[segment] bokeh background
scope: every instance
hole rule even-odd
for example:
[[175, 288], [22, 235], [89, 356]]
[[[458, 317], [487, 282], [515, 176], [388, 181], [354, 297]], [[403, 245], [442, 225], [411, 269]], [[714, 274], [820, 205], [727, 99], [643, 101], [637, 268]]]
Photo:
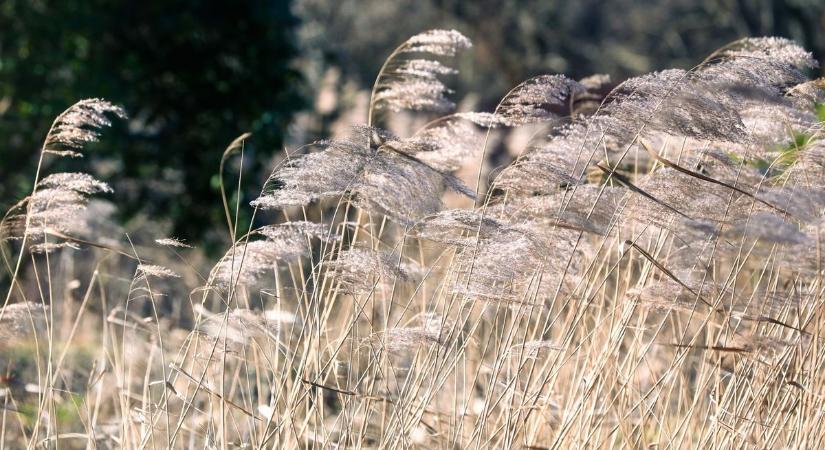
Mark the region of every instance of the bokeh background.
[[243, 173], [242, 203], [254, 197], [274, 161], [283, 156], [283, 151], [331, 134], [348, 124], [364, 122], [364, 106], [377, 70], [392, 49], [409, 36], [430, 28], [456, 28], [471, 38], [476, 46], [458, 61], [462, 73], [450, 81], [460, 106], [488, 111], [508, 89], [523, 80], [540, 73], [564, 73], [576, 79], [596, 73], [609, 73], [615, 82], [634, 75], [670, 67], [690, 68], [717, 47], [744, 36], [776, 35], [796, 39], [822, 61], [825, 57], [825, 3], [821, 0], [345, 0], [148, 0], [137, 2], [102, 0], [0, 0], [0, 205], [5, 210], [30, 190], [39, 146], [54, 116], [81, 97], [102, 97], [124, 106], [132, 118], [105, 133], [103, 141], [90, 148], [84, 160], [65, 162], [48, 170], [85, 170], [114, 185], [118, 220], [127, 228], [162, 223], [163, 232], [193, 241], [217, 243], [225, 237], [217, 174], [220, 157], [226, 145], [241, 132], [254, 132], [243, 154], [228, 170], [233, 183]]

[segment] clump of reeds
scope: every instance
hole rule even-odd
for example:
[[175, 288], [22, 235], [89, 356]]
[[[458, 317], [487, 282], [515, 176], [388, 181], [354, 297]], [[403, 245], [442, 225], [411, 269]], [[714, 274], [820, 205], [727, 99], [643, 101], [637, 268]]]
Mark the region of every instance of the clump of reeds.
[[[113, 193], [108, 185], [80, 172], [41, 175], [44, 158], [79, 155], [85, 142], [96, 140], [111, 115], [126, 117], [120, 109], [102, 100], [81, 101], [59, 116], [45, 140], [32, 194], [10, 209], [2, 223], [5, 262], [12, 281], [0, 317], [6, 338], [33, 343], [34, 377], [4, 389], [3, 437], [21, 445], [140, 448], [655, 448], [811, 448], [823, 441], [823, 338], [821, 229], [825, 220], [825, 149], [822, 122], [823, 82], [805, 76], [818, 63], [794, 42], [778, 38], [746, 38], [719, 49], [694, 68], [665, 70], [625, 80], [602, 98], [597, 92], [610, 81], [602, 74], [577, 81], [558, 75], [540, 75], [515, 86], [492, 111], [455, 111], [446, 77], [456, 73], [448, 60], [471, 47], [469, 39], [453, 30], [433, 30], [411, 37], [392, 53], [376, 77], [364, 125], [354, 124], [348, 137], [318, 141], [290, 154], [273, 171], [251, 206], [255, 219], [242, 231], [221, 184], [231, 245], [209, 270], [200, 271], [188, 258], [198, 252], [180, 239], [153, 236], [158, 247], [129, 238], [114, 246], [91, 232], [85, 216], [92, 195]], [[483, 164], [499, 134], [524, 125], [540, 130], [513, 162], [487, 176]], [[420, 130], [392, 132], [381, 127], [388, 114], [410, 111], [433, 118]], [[63, 287], [51, 281], [81, 249], [101, 259]], [[445, 207], [447, 191], [465, 196], [465, 208]], [[244, 134], [229, 146], [220, 165], [243, 149]], [[71, 402], [75, 407], [70, 420], [57, 412]], [[97, 334], [83, 328], [91, 322], [102, 328]], [[458, 176], [471, 163], [474, 177]], [[93, 355], [84, 362], [78, 347]]]

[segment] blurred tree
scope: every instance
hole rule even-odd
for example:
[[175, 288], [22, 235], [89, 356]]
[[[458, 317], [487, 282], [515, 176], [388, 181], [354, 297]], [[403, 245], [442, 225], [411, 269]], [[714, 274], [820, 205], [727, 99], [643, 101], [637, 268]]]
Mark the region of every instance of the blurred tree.
[[[491, 108], [511, 87], [528, 78], [542, 73], [563, 73], [578, 79], [596, 73], [608, 73], [618, 82], [627, 77], [671, 67], [690, 68], [715, 49], [741, 37], [773, 35], [794, 39], [822, 60], [825, 54], [825, 0], [815, 0], [452, 0], [296, 0], [296, 12], [302, 19], [300, 34], [307, 52], [316, 52], [316, 58], [341, 68], [345, 78], [353, 79], [365, 86], [370, 86], [385, 54], [409, 36], [428, 28], [456, 28], [472, 39], [475, 45], [462, 69], [457, 99], [465, 91], [481, 94], [483, 107]], [[309, 72], [310, 81], [318, 77]]]
[[245, 169], [260, 163], [265, 153], [279, 150], [290, 116], [304, 104], [297, 88], [301, 78], [291, 65], [296, 52], [293, 31], [297, 23], [287, 0], [150, 0], [139, 2], [112, 0], [6, 0], [0, 3], [0, 133], [3, 147], [0, 151], [0, 202], [7, 206], [29, 190], [38, 147], [53, 117], [81, 97], [102, 97], [124, 106], [132, 119], [105, 133], [104, 140], [79, 164], [115, 185], [117, 204], [126, 216], [139, 210], [174, 221], [176, 234], [195, 239], [207, 229], [219, 229], [225, 222], [216, 188], [216, 175], [223, 148], [244, 130], [256, 133], [244, 159]]

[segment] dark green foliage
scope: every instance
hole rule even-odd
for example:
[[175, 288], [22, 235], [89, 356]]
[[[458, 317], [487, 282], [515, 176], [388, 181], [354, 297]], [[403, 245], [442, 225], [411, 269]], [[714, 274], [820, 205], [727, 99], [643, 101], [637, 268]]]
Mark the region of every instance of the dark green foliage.
[[89, 150], [83, 166], [114, 185], [116, 202], [125, 218], [139, 210], [173, 220], [178, 235], [194, 238], [223, 221], [221, 205], [215, 183], [221, 152], [234, 137], [247, 130], [254, 133], [243, 166], [256, 174], [265, 156], [280, 150], [283, 133], [293, 113], [302, 103], [296, 88], [301, 78], [290, 65], [296, 51], [292, 30], [296, 24], [287, 0], [250, 0], [235, 2], [191, 0], [152, 0], [135, 3], [112, 0], [75, 0], [45, 1], [11, 0], [0, 3], [0, 134], [3, 144], [0, 166], [0, 200], [6, 207], [29, 191], [38, 149], [53, 117], [78, 99], [100, 96], [123, 106], [131, 116], [129, 123], [118, 123], [102, 142]]

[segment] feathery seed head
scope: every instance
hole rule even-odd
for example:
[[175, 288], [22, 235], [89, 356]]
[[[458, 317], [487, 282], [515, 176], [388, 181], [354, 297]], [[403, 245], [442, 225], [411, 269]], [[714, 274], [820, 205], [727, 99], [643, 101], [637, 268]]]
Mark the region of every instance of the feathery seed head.
[[335, 259], [325, 263], [329, 274], [339, 285], [343, 291], [352, 294], [367, 294], [374, 290], [391, 289], [395, 282], [406, 283], [412, 281], [417, 271], [416, 267], [409, 263], [399, 262], [399, 255], [378, 251], [373, 251], [361, 248], [354, 248], [341, 252]]
[[192, 248], [192, 246], [186, 243], [181, 240], [176, 238], [171, 237], [167, 238], [156, 239], [155, 242], [159, 245], [167, 247], [186, 248]]
[[126, 112], [120, 107], [101, 99], [85, 99], [76, 103], [57, 117], [50, 133], [46, 138], [44, 150], [62, 156], [79, 156], [78, 151], [87, 143], [97, 141], [100, 135], [100, 128], [112, 126], [108, 115], [112, 115], [121, 119], [126, 119]]
[[137, 273], [144, 277], [167, 278], [179, 278], [180, 275], [169, 269], [165, 267], [159, 265], [147, 264], [139, 264], [137, 268]]
[[585, 91], [584, 87], [577, 82], [562, 75], [542, 75], [525, 81], [512, 90], [500, 103], [495, 113], [500, 124], [508, 126], [516, 126], [545, 121], [558, 117], [559, 110], [565, 107], [571, 96]]
[[405, 43], [402, 48], [402, 52], [417, 53], [428, 53], [440, 56], [453, 56], [459, 51], [472, 47], [472, 41], [461, 33], [455, 30], [450, 30], [436, 29], [424, 32], [411, 37]]

